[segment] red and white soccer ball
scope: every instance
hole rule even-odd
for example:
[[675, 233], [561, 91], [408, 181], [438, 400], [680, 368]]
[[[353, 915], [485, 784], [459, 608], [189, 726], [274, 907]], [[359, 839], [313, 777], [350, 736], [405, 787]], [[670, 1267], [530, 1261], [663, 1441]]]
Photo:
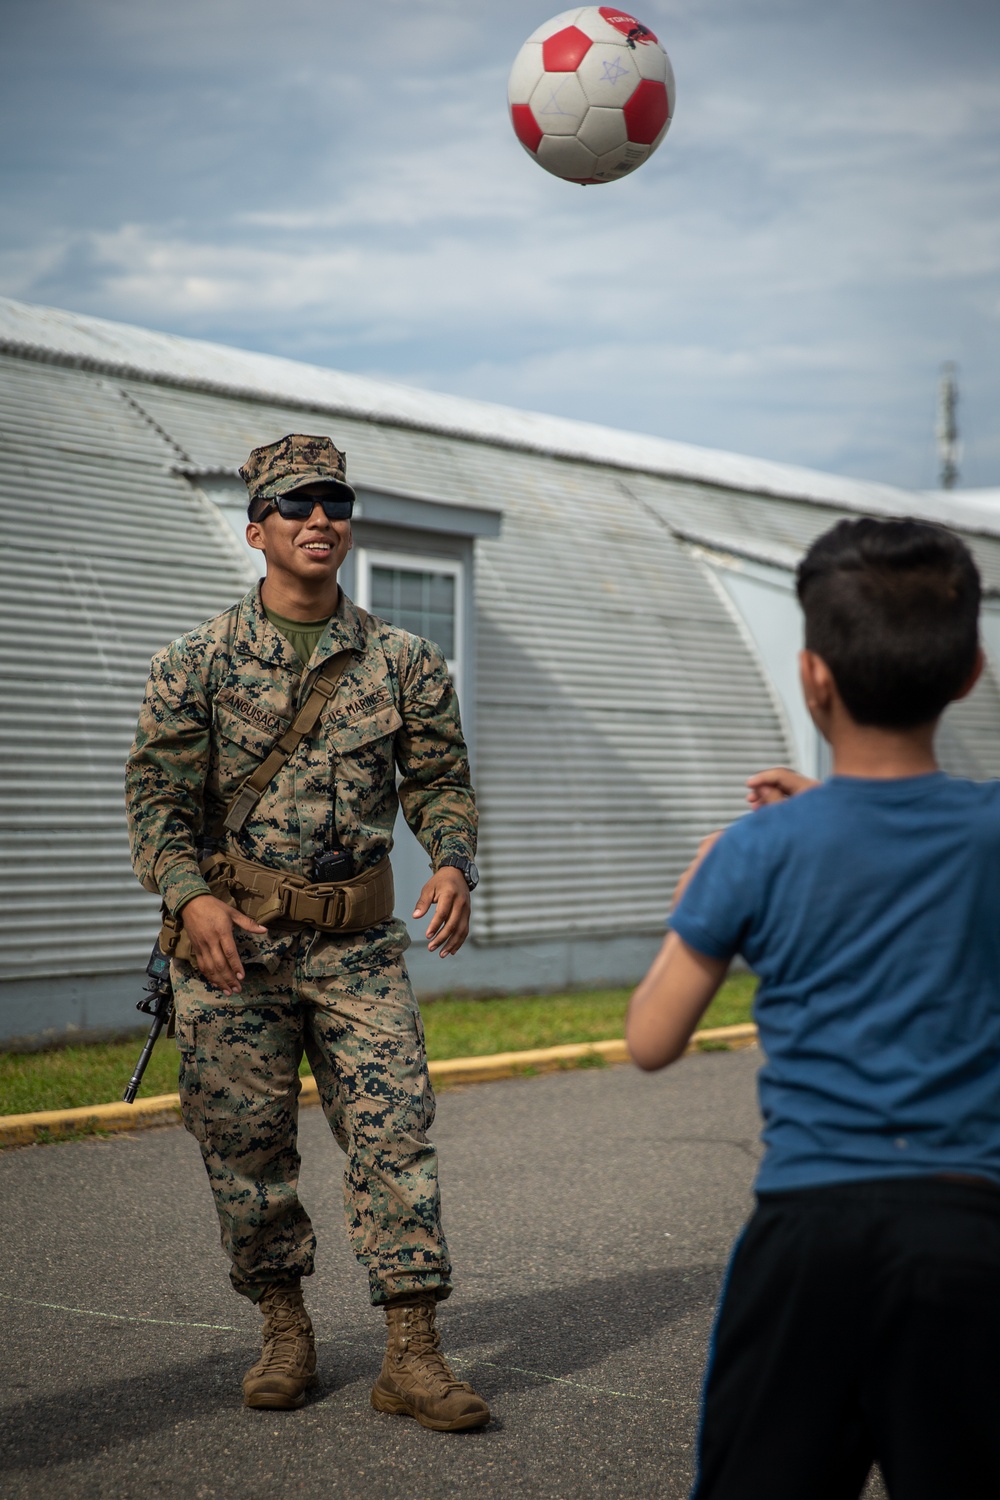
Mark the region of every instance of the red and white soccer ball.
[[667, 133], [674, 109], [674, 78], [669, 58], [655, 35], [633, 16], [611, 6], [587, 6], [566, 10], [538, 28], [519, 51], [509, 79], [508, 92], [512, 122], [519, 141], [541, 166], [556, 176], [580, 183], [609, 182], [631, 173], [651, 155]]

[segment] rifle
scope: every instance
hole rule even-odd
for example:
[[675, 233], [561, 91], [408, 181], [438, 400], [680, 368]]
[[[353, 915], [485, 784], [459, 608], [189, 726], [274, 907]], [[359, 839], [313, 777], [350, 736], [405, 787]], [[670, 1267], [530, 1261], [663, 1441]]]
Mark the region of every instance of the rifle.
[[137, 1009], [153, 1017], [153, 1021], [135, 1069], [122, 1097], [125, 1102], [134, 1102], [153, 1049], [163, 1027], [169, 1024], [173, 1009], [173, 995], [170, 977], [170, 956], [162, 952], [158, 938], [153, 947], [146, 969], [148, 980], [144, 987], [146, 995], [137, 1002]]

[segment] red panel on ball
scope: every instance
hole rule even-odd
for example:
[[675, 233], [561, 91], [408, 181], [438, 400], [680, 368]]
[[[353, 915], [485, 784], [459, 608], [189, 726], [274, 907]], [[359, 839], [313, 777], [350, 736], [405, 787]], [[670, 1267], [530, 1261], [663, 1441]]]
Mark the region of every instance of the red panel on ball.
[[539, 126], [529, 104], [516, 104], [511, 106], [511, 112], [513, 127], [520, 142], [530, 151], [535, 153], [544, 133]]
[[665, 85], [658, 81], [643, 79], [623, 108], [629, 140], [637, 144], [651, 145], [665, 125], [669, 117], [669, 103]]
[[632, 16], [613, 7], [602, 6], [598, 8], [600, 16], [610, 25], [630, 39], [632, 45], [655, 43], [659, 40], [654, 33]]
[[592, 40], [575, 26], [570, 26], [556, 33], [545, 41], [542, 48], [543, 65], [546, 73], [575, 72], [592, 45]]

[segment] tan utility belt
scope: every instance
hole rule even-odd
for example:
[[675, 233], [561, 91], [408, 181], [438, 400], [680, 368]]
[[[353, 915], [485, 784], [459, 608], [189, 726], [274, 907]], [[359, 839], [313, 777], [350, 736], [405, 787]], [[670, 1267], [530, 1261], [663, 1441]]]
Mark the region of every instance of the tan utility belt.
[[[392, 867], [387, 856], [371, 869], [342, 883], [310, 884], [305, 879], [232, 855], [212, 854], [198, 864], [212, 895], [263, 925], [278, 921], [283, 927], [305, 928], [332, 933], [352, 933], [366, 930], [391, 917], [395, 906]], [[181, 917], [165, 914], [159, 940], [162, 951], [170, 956], [191, 960], [192, 950]]]
[[354, 932], [363, 931], [391, 917], [394, 909], [394, 890], [391, 864], [387, 856], [371, 869], [343, 882], [312, 885], [302, 877], [278, 871], [258, 863], [228, 854], [213, 856], [201, 864], [202, 872], [210, 887], [218, 880], [229, 889], [234, 906], [263, 925], [275, 921], [325, 932]]

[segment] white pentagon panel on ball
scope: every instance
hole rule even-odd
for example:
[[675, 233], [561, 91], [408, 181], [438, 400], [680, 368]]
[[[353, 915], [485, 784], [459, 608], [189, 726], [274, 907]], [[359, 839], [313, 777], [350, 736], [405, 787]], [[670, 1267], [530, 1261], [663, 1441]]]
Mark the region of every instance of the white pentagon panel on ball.
[[541, 43], [560, 30], [574, 24], [578, 16], [589, 7], [575, 7], [558, 14], [538, 27], [529, 37], [527, 41]]
[[665, 51], [659, 43], [644, 45], [637, 45], [631, 53], [640, 77], [662, 82], [672, 79], [669, 60]]
[[593, 177], [597, 162], [595, 154], [589, 150], [574, 136], [545, 135], [538, 148], [537, 155], [540, 164], [554, 175], [573, 180], [586, 180]]
[[593, 40], [600, 42], [619, 42], [624, 44], [626, 40], [624, 35], [612, 27], [601, 13], [602, 9], [610, 9], [606, 7], [589, 6], [581, 9], [575, 24]]
[[628, 139], [628, 133], [622, 109], [592, 106], [588, 111], [586, 118], [576, 137], [599, 157], [625, 145]]
[[545, 74], [532, 94], [529, 102], [532, 113], [540, 128], [546, 136], [570, 136], [575, 134], [583, 123], [588, 107], [588, 102], [577, 76], [573, 73]]
[[514, 63], [508, 82], [508, 97], [510, 104], [527, 104], [544, 73], [541, 43], [528, 42], [521, 49]]
[[649, 158], [652, 148], [628, 142], [626, 145], [602, 155], [598, 158], [593, 175], [599, 181], [612, 181], [628, 175]]
[[590, 104], [605, 107], [623, 107], [641, 80], [630, 49], [624, 46], [594, 43], [577, 68], [577, 77]]

